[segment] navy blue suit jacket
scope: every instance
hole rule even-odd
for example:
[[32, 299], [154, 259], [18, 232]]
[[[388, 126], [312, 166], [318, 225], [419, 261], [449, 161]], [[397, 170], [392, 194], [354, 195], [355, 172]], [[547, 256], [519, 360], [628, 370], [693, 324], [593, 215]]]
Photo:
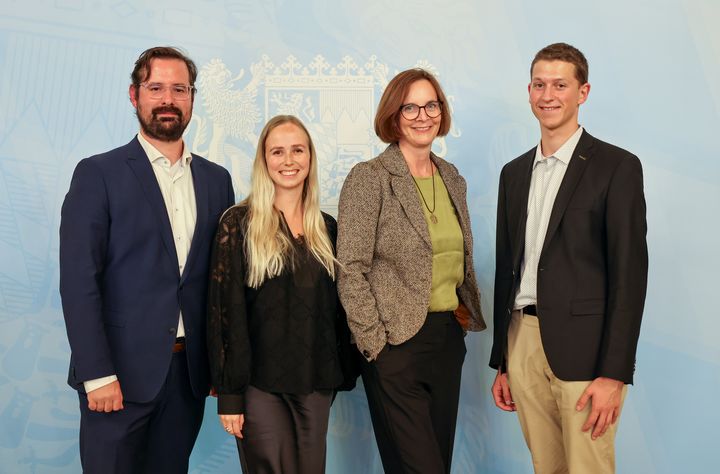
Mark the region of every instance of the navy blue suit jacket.
[[152, 400], [160, 390], [169, 369], [181, 309], [186, 339], [186, 354], [192, 388], [196, 397], [206, 397], [210, 386], [206, 344], [206, 304], [209, 260], [212, 242], [221, 214], [234, 203], [234, 193], [229, 173], [225, 169], [198, 156], [193, 156], [191, 166], [197, 209], [197, 220], [186, 265], [181, 274], [167, 211], [151, 163], [136, 137], [125, 146], [80, 161], [76, 168], [62, 208], [60, 231], [60, 291], [68, 336], [72, 352], [68, 381], [71, 386], [82, 391], [82, 382], [113, 374], [118, 376], [125, 401], [144, 402]]

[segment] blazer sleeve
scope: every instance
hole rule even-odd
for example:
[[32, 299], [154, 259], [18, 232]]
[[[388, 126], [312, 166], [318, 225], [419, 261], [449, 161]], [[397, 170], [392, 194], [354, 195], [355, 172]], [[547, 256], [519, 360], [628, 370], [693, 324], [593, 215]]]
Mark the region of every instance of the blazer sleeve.
[[[458, 215], [466, 224], [467, 232], [463, 232], [463, 236], [465, 252], [464, 261], [464, 281], [458, 289], [459, 302], [465, 307], [467, 314], [463, 315], [464, 310], [459, 308], [454, 312], [459, 321], [467, 317], [466, 323], [461, 324], [466, 331], [481, 331], [487, 328], [483, 316], [481, 304], [481, 296], [473, 261], [474, 246], [471, 220], [467, 200], [467, 184], [465, 178], [460, 174], [455, 165], [448, 163], [456, 176], [456, 185], [460, 191], [460, 198], [458, 203], [454, 203], [456, 209], [462, 216]], [[449, 181], [445, 181], [446, 187]]]
[[248, 330], [245, 291], [245, 270], [243, 240], [241, 229], [242, 220], [238, 215], [237, 208], [232, 208], [221, 218], [213, 245], [210, 268], [210, 279], [208, 287], [207, 332], [209, 357], [212, 385], [218, 393], [218, 414], [241, 414], [245, 411], [244, 394], [250, 381], [251, 351]]
[[338, 279], [338, 289], [340, 298], [347, 315], [348, 324], [359, 349], [368, 360], [374, 359], [386, 344], [387, 338], [384, 326], [380, 320], [375, 298], [366, 276], [373, 264], [377, 228], [382, 202], [382, 193], [379, 178], [373, 171], [370, 164], [363, 162], [355, 166], [348, 175], [344, 183], [339, 200], [337, 253], [341, 266]]
[[226, 209], [232, 207], [235, 203], [235, 195], [231, 176], [226, 169], [225, 172], [227, 183], [227, 205]]
[[[360, 373], [360, 363], [358, 351], [356, 345], [351, 342], [351, 333], [348, 326], [346, 313], [341, 303], [337, 301], [337, 314], [335, 322], [335, 329], [337, 350], [339, 362], [343, 375], [343, 382], [334, 390], [338, 391], [352, 391], [356, 385], [356, 380]], [[334, 218], [327, 214], [323, 213], [326, 228], [336, 254], [337, 242], [337, 223]]]
[[63, 311], [72, 357], [69, 380], [76, 388], [80, 388], [82, 382], [116, 374], [102, 316], [103, 300], [102, 290], [110, 222], [108, 198], [103, 175], [97, 164], [88, 158], [78, 163], [73, 175], [69, 190], [62, 205], [59, 238], [60, 287]]
[[496, 220], [496, 256], [494, 292], [493, 329], [493, 342], [489, 366], [495, 369], [504, 369], [505, 361], [505, 350], [507, 334], [507, 324], [508, 318], [507, 309], [508, 297], [507, 293], [508, 285], [512, 286], [512, 250], [507, 218], [507, 203], [505, 185], [505, 168], [500, 174]]
[[635, 156], [629, 155], [623, 158], [613, 175], [608, 188], [606, 214], [608, 289], [606, 319], [598, 364], [598, 375], [632, 383], [637, 346], [647, 287], [648, 257], [646, 238], [647, 229], [646, 218], [646, 206], [643, 189], [643, 180], [641, 163]]

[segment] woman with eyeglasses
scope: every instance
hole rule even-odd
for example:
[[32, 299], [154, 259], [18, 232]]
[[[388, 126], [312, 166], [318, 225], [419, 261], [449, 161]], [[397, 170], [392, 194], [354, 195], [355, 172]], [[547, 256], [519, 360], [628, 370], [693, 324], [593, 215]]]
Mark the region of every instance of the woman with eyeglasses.
[[436, 78], [424, 69], [412, 69], [400, 73], [391, 80], [383, 94], [375, 118], [376, 135], [390, 145], [376, 158], [356, 165], [347, 176], [340, 196], [338, 222], [338, 259], [341, 264], [338, 288], [352, 334], [364, 358], [361, 371], [376, 439], [386, 473], [450, 473], [459, 397], [461, 372], [465, 355], [464, 330], [477, 331], [485, 328], [480, 306], [480, 296], [473, 267], [471, 226], [466, 201], [466, 183], [455, 167], [432, 152], [433, 139], [449, 133], [451, 120], [445, 96]]
[[276, 116], [267, 123], [260, 135], [251, 178], [251, 191], [245, 200], [226, 211], [220, 220], [212, 254], [207, 326], [212, 382], [218, 396], [218, 411], [223, 428], [236, 437], [244, 472], [255, 474], [322, 474], [325, 469], [326, 439], [330, 406], [336, 389], [351, 389], [356, 382], [353, 373], [344, 372], [341, 355], [349, 346], [350, 337], [336, 290], [336, 262], [334, 252], [337, 228], [334, 218], [320, 211], [317, 156], [309, 133], [300, 120], [293, 116]]

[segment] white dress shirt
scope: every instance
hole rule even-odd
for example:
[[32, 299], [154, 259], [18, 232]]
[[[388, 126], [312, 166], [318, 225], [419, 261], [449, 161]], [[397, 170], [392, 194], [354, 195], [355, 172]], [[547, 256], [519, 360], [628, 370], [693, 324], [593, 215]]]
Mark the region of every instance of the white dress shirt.
[[[173, 164], [144, 137], [142, 133], [138, 133], [137, 137], [149, 160], [161, 191], [169, 218], [177, 255], [179, 274], [183, 273], [189, 252], [196, 223], [197, 211], [191, 168], [192, 155], [184, 143], [182, 158]], [[87, 393], [117, 380], [116, 374], [84, 382], [84, 387]], [[176, 337], [183, 337], [185, 333], [181, 312], [180, 311]]]
[[537, 304], [537, 275], [539, 259], [546, 235], [551, 214], [557, 194], [577, 144], [584, 130], [580, 126], [575, 133], [551, 156], [545, 157], [542, 152], [542, 142], [537, 146], [530, 185], [528, 200], [524, 255], [521, 270], [521, 280], [519, 289], [515, 299], [514, 309], [520, 309], [526, 306]]

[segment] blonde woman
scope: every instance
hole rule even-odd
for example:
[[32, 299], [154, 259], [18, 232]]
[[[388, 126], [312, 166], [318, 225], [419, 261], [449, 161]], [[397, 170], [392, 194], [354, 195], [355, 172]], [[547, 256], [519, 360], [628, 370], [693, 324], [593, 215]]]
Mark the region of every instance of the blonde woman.
[[343, 383], [343, 372], [338, 351], [338, 335], [346, 326], [337, 297], [334, 249], [337, 224], [332, 217], [320, 211], [316, 153], [309, 133], [300, 120], [292, 116], [276, 116], [267, 123], [260, 136], [252, 173], [250, 194], [244, 201], [226, 211], [219, 224], [211, 264], [208, 317], [208, 339], [213, 386], [218, 394], [218, 411], [223, 428], [237, 439], [241, 461], [246, 470], [253, 473], [323, 473], [325, 468], [326, 434], [333, 391]]

